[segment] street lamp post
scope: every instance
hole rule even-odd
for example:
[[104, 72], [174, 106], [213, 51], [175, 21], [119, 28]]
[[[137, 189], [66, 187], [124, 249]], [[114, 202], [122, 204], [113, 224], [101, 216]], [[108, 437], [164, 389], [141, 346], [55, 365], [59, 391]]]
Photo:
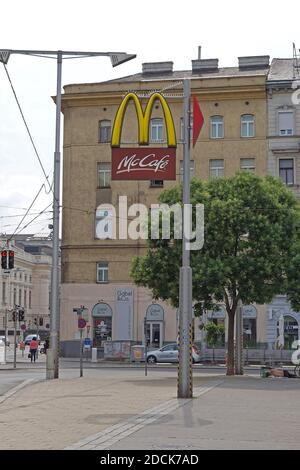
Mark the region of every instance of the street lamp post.
[[61, 88], [62, 62], [64, 58], [80, 58], [106, 56], [110, 58], [113, 67], [120, 65], [125, 62], [135, 58], [136, 54], [129, 54], [122, 52], [91, 52], [69, 51], [22, 50], [0, 49], [0, 61], [5, 65], [8, 61], [11, 54], [17, 54], [47, 57], [53, 58], [53, 55], [57, 60], [57, 82], [56, 105], [56, 122], [55, 141], [53, 191], [53, 239], [52, 260], [51, 283], [51, 299], [50, 322], [50, 346], [47, 352], [47, 362], [46, 379], [53, 379], [58, 378], [59, 374], [59, 365], [58, 361], [59, 355], [59, 328], [60, 316], [59, 293], [60, 276], [59, 275], [59, 232], [60, 210], [60, 130], [61, 104]]

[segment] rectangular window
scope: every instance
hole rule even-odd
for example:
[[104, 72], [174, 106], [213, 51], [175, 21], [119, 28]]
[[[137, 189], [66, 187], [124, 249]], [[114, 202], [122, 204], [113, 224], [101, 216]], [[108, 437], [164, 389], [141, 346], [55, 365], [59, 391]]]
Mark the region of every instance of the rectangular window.
[[24, 290], [24, 307], [27, 307], [27, 292], [28, 291]]
[[164, 181], [162, 180], [150, 180], [150, 187], [153, 188], [159, 188], [163, 187], [164, 183]]
[[254, 115], [244, 115], [242, 116], [241, 117], [241, 137], [254, 137], [255, 133], [254, 122]]
[[293, 134], [293, 112], [279, 112], [278, 115], [279, 135], [284, 136], [294, 135]]
[[[194, 160], [191, 160], [190, 163], [190, 177], [191, 179], [194, 175]], [[183, 179], [183, 162], [181, 159], [180, 164], [180, 180], [182, 183]]]
[[224, 160], [222, 159], [215, 159], [209, 161], [209, 174], [210, 178], [223, 177], [224, 177]]
[[13, 305], [14, 307], [17, 303], [17, 290], [15, 287], [13, 290]]
[[211, 118], [211, 138], [216, 139], [220, 138], [224, 138], [224, 124], [223, 117], [221, 116], [214, 116], [212, 117]]
[[19, 289], [19, 300], [18, 305], [21, 306], [22, 306], [22, 291], [23, 290]]
[[293, 185], [294, 183], [294, 160], [292, 159], [279, 159], [279, 175], [283, 182], [287, 185]]
[[29, 307], [31, 310], [32, 306], [32, 293], [33, 292], [29, 291]]
[[106, 262], [101, 262], [97, 263], [97, 282], [100, 283], [107, 283], [108, 281], [108, 263]]
[[249, 171], [255, 174], [256, 168], [255, 158], [241, 158], [240, 161], [240, 170], [243, 171]]
[[151, 142], [163, 142], [164, 136], [164, 123], [163, 119], [159, 118], [155, 118], [157, 119], [151, 119], [150, 124], [150, 138]]
[[43, 322], [43, 317], [38, 317], [39, 322], [39, 326], [43, 326], [44, 320]]
[[111, 184], [111, 163], [106, 163], [102, 162], [104, 163], [98, 163], [97, 166], [97, 184], [98, 188], [110, 188]]
[[102, 143], [110, 143], [111, 139], [111, 121], [109, 120], [103, 120], [99, 122], [99, 142]]

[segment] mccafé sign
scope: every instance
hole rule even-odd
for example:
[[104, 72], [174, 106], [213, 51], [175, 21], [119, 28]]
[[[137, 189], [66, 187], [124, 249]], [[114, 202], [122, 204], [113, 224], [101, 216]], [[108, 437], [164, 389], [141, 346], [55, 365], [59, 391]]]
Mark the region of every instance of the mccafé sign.
[[[114, 124], [111, 143], [112, 149], [112, 180], [176, 180], [176, 137], [174, 124], [170, 109], [164, 97], [159, 93], [153, 93], [148, 101], [144, 112], [139, 99], [135, 93], [129, 92], [124, 98], [118, 110]], [[150, 121], [153, 105], [156, 100], [159, 100], [163, 109], [166, 127], [168, 147], [149, 147], [149, 131]], [[131, 148], [124, 148], [120, 146], [121, 135], [124, 117], [129, 100], [133, 100], [137, 115], [139, 130], [139, 147]]]

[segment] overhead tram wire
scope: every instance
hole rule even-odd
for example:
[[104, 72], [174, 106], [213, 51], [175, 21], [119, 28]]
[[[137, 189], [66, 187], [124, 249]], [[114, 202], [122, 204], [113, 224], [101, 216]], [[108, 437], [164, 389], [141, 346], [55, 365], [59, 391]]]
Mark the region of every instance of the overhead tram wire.
[[10, 77], [9, 73], [5, 64], [3, 63], [4, 68], [8, 79], [19, 110], [26, 129], [31, 142], [34, 149], [35, 154], [38, 160], [44, 175], [49, 186], [49, 192], [45, 191], [48, 195], [51, 191], [53, 192], [52, 188], [53, 184], [54, 183], [50, 184], [49, 179], [49, 175], [47, 176], [46, 172], [38, 152], [32, 136], [27, 123], [23, 112], [15, 90]]

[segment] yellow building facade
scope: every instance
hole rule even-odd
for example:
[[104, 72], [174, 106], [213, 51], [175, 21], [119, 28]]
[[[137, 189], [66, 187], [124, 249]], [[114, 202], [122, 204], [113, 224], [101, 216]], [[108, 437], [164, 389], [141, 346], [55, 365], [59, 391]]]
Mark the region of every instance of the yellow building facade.
[[[69, 344], [78, 338], [77, 321], [73, 308], [83, 305], [88, 309], [89, 326], [87, 332], [97, 346], [101, 346], [104, 339], [144, 342], [144, 317], [148, 319], [148, 332], [152, 346], [174, 341], [177, 336], [177, 318], [176, 309], [164, 302], [153, 302], [151, 292], [134, 285], [129, 275], [133, 256], [144, 254], [146, 245], [144, 240], [98, 240], [96, 228], [102, 212], [98, 209], [101, 204], [112, 204], [116, 209], [118, 218], [119, 196], [127, 196], [128, 204], [141, 203], [148, 207], [157, 201], [162, 190], [180, 183], [182, 175], [183, 146], [182, 141], [182, 118], [183, 114], [182, 79], [190, 77], [192, 94], [197, 96], [205, 121], [198, 141], [191, 151], [191, 173], [198, 178], [229, 177], [241, 170], [252, 171], [261, 176], [267, 174], [267, 115], [266, 82], [269, 60], [267, 56], [239, 58], [239, 67], [219, 68], [217, 59], [192, 61], [193, 65], [190, 71], [173, 71], [173, 63], [144, 64], [142, 73], [102, 83], [66, 85], [62, 101], [64, 118], [63, 208], [61, 312], [61, 339], [66, 356]], [[128, 90], [137, 93], [144, 108], [152, 91], [161, 91], [169, 104], [175, 125], [177, 140], [176, 181], [111, 181], [111, 130], [119, 106]], [[150, 123], [150, 146], [166, 146], [166, 131], [161, 104], [158, 100], [154, 105]], [[135, 107], [131, 101], [127, 107], [120, 144], [129, 147], [138, 147], [138, 124]], [[257, 307], [255, 340], [263, 343], [265, 332], [264, 307]], [[195, 327], [195, 340], [200, 339], [201, 332]]]

